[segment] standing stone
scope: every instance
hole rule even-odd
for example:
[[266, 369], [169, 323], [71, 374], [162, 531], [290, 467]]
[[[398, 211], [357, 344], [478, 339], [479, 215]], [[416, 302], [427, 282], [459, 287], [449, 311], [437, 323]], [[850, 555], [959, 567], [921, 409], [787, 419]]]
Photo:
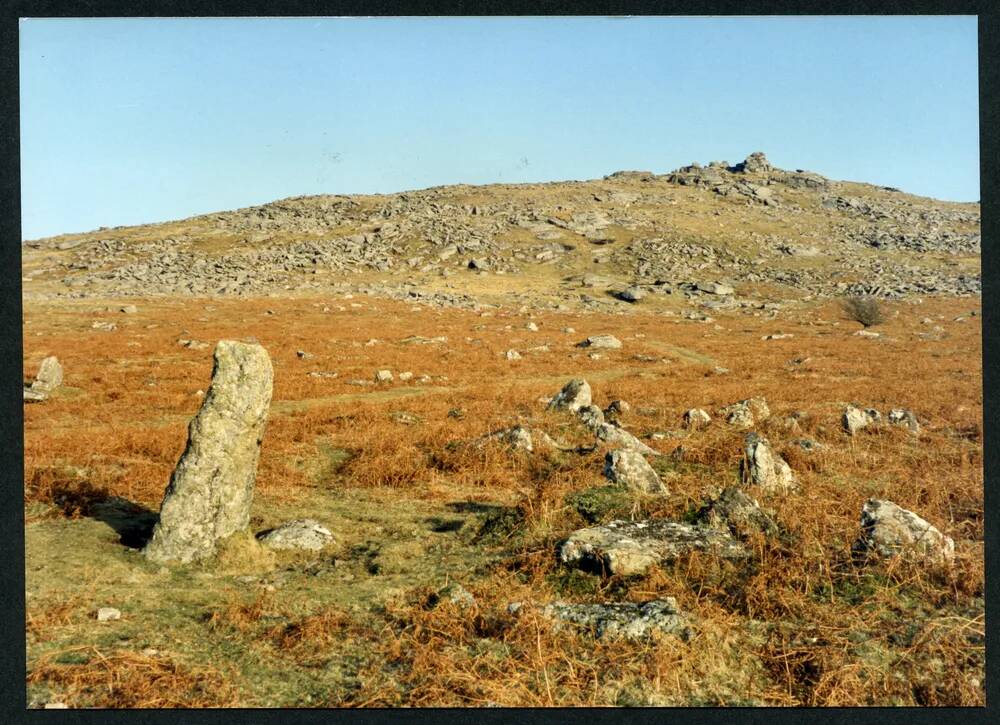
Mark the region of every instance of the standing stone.
[[176, 561], [184, 563], [210, 556], [216, 551], [216, 542], [247, 527], [261, 444], [272, 394], [273, 371], [268, 354], [261, 345], [222, 340], [215, 348], [212, 382], [201, 408], [190, 424], [187, 445], [166, 489], [158, 521], [143, 554], [157, 562]]
[[863, 556], [872, 553], [885, 557], [901, 555], [907, 558], [924, 559], [940, 563], [948, 562], [954, 557], [954, 541], [913, 512], [903, 509], [891, 501], [870, 499], [862, 507], [861, 522], [862, 533], [852, 548], [855, 554]]
[[50, 392], [61, 385], [63, 378], [63, 369], [57, 358], [53, 356], [48, 356], [41, 363], [37, 374], [31, 385], [31, 389], [36, 392], [44, 394]]
[[573, 379], [566, 383], [559, 393], [548, 403], [548, 410], [566, 410], [574, 412], [585, 406], [590, 405], [592, 401], [590, 385], [583, 379]]
[[639, 452], [629, 449], [619, 449], [608, 452], [605, 458], [604, 469], [604, 475], [613, 483], [623, 486], [636, 493], [647, 494], [665, 495], [669, 492], [654, 470]]
[[797, 489], [795, 477], [786, 461], [772, 450], [768, 440], [751, 431], [745, 438], [744, 458], [741, 462], [741, 473], [744, 481], [759, 488], [765, 493], [786, 493]]

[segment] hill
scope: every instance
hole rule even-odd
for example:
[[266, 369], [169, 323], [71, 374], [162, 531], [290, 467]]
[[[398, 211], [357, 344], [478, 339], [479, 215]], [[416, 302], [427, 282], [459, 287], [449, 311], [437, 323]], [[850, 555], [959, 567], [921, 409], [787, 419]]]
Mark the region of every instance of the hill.
[[[387, 195], [295, 197], [259, 206], [163, 223], [101, 230], [26, 242], [23, 267], [26, 295], [83, 297], [106, 294], [223, 296], [352, 289], [393, 297], [473, 306], [514, 300], [538, 308], [607, 308], [628, 288], [638, 288], [646, 306], [670, 308], [692, 297], [729, 305], [748, 300], [784, 301], [854, 294], [896, 298], [912, 295], [973, 295], [981, 292], [979, 204], [942, 202], [868, 184], [832, 181], [814, 173], [773, 168], [761, 152], [740, 163], [694, 164], [667, 174], [622, 170], [599, 180], [512, 185], [448, 186]], [[716, 284], [734, 288], [735, 295], [715, 295], [698, 288]]]

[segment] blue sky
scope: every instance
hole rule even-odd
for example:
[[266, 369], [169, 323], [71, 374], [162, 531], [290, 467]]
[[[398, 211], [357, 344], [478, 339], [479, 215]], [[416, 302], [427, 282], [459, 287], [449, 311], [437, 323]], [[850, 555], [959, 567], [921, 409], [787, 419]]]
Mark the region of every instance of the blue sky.
[[809, 169], [833, 178], [873, 182], [947, 200], [974, 201], [979, 199], [977, 33], [975, 17], [723, 18], [27, 19], [20, 25], [22, 238], [165, 220], [257, 204], [293, 195], [327, 193], [384, 193], [443, 184], [542, 181], [597, 178], [621, 168], [667, 172], [692, 161], [739, 160], [760, 149], [779, 167]]

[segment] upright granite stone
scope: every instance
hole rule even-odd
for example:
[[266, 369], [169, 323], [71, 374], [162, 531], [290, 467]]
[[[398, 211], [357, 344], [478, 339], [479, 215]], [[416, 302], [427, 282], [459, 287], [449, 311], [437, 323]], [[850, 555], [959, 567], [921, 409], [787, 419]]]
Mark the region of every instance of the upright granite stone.
[[173, 473], [161, 506], [160, 517], [144, 553], [149, 559], [159, 562], [173, 561], [185, 563], [210, 556], [216, 551], [216, 542], [248, 526], [260, 447], [272, 394], [273, 371], [268, 354], [260, 345], [223, 340], [215, 348], [212, 382], [201, 408], [190, 424], [187, 446]]
[[63, 369], [57, 358], [53, 356], [48, 356], [41, 363], [37, 374], [31, 385], [31, 389], [36, 392], [48, 393], [60, 386], [63, 380]]
[[746, 435], [744, 443], [744, 457], [741, 462], [741, 471], [744, 482], [757, 487], [764, 493], [788, 493], [796, 490], [798, 486], [794, 474], [785, 460], [772, 449], [767, 439], [752, 432]]

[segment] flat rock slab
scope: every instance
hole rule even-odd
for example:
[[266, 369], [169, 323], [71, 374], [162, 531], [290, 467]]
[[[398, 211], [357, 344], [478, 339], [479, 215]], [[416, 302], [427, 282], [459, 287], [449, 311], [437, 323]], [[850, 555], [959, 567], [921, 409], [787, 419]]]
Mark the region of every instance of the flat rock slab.
[[23, 387], [23, 402], [27, 403], [44, 402], [48, 397], [47, 393], [45, 392], [28, 387]]
[[612, 335], [596, 335], [587, 338], [578, 344], [578, 347], [592, 348], [597, 349], [621, 349], [622, 343], [619, 339]]
[[680, 612], [673, 597], [641, 604], [624, 602], [596, 603], [571, 603], [555, 602], [546, 606], [542, 611], [543, 616], [554, 621], [554, 629], [561, 629], [563, 625], [568, 624], [590, 631], [596, 638], [639, 640], [649, 639], [657, 634], [676, 635], [687, 641], [693, 633], [688, 618]]
[[301, 519], [288, 522], [268, 531], [262, 532], [256, 536], [261, 543], [269, 548], [279, 550], [303, 550], [318, 551], [322, 549], [333, 540], [332, 532], [314, 519]]
[[572, 533], [559, 547], [559, 558], [562, 563], [584, 569], [614, 575], [642, 574], [654, 565], [670, 561], [690, 551], [701, 551], [729, 559], [742, 559], [749, 555], [746, 549], [727, 531], [715, 528], [657, 519], [642, 521], [613, 521], [605, 525], [581, 529]]

